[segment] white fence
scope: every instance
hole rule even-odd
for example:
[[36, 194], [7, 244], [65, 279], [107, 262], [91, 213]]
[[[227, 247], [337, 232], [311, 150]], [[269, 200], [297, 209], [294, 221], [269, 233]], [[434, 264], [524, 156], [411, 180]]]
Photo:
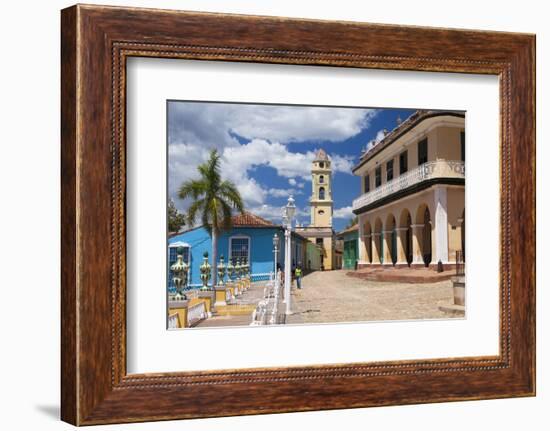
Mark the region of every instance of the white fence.
[[207, 318], [207, 314], [205, 302], [200, 302], [189, 307], [188, 306], [187, 318], [187, 322], [189, 328], [196, 323], [202, 320]]
[[177, 329], [178, 327], [178, 314], [176, 313], [169, 315], [168, 320], [168, 329]]

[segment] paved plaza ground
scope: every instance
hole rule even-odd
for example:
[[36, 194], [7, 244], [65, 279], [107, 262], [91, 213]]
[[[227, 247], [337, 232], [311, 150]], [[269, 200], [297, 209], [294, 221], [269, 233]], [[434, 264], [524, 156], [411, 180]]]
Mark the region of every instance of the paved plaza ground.
[[[365, 280], [347, 275], [348, 270], [337, 270], [333, 271], [316, 271], [304, 276], [302, 282], [303, 289], [297, 290], [294, 285], [292, 292], [292, 315], [287, 318], [288, 324], [298, 324], [393, 320], [456, 318], [464, 315], [450, 315], [440, 311], [439, 306], [447, 306], [453, 303], [453, 295], [452, 282], [449, 280], [432, 283], [405, 283]], [[221, 327], [249, 325], [251, 321], [251, 314], [214, 316], [199, 323], [196, 327]], [[263, 283], [256, 283], [237, 300], [239, 305], [255, 305], [263, 296]]]
[[302, 283], [303, 290], [293, 290], [293, 315], [287, 319], [287, 323], [319, 323], [365, 321], [420, 319], [432, 319], [456, 317], [464, 317], [459, 315], [451, 316], [439, 310], [439, 306], [449, 305], [453, 303], [453, 292], [451, 280], [429, 283], [400, 283], [363, 280], [346, 275], [347, 270], [335, 270], [337, 271], [313, 272], [304, 277]]

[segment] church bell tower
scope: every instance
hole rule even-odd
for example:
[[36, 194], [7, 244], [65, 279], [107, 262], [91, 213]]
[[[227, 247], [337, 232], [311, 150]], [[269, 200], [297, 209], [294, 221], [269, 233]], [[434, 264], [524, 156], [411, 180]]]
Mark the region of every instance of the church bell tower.
[[331, 162], [324, 150], [320, 149], [317, 153], [312, 165], [312, 193], [310, 201], [311, 211], [311, 227], [332, 227], [333, 204], [332, 193], [332, 173]]

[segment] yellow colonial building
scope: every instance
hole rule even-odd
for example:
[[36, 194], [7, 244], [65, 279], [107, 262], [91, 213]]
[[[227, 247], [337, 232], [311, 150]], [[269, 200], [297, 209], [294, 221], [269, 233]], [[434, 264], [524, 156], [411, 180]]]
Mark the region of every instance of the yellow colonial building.
[[433, 266], [441, 262], [446, 268], [464, 253], [465, 233], [465, 117], [463, 112], [449, 111], [416, 111], [413, 115], [386, 134], [381, 141], [362, 154], [359, 162], [353, 169], [353, 173], [361, 177], [361, 195], [354, 200], [352, 207], [359, 220], [359, 267], [380, 266]]
[[[333, 208], [332, 185], [332, 171], [331, 160], [322, 148], [317, 153], [315, 159], [312, 163], [311, 176], [312, 174], [312, 194], [310, 200], [310, 208], [311, 214], [309, 226], [296, 227], [296, 232], [305, 237], [311, 242], [317, 245], [320, 255], [321, 269], [328, 270], [334, 269], [335, 252], [334, 247], [334, 233], [332, 225]], [[311, 255], [306, 262], [301, 263], [307, 268], [314, 265], [309, 265], [311, 259]]]

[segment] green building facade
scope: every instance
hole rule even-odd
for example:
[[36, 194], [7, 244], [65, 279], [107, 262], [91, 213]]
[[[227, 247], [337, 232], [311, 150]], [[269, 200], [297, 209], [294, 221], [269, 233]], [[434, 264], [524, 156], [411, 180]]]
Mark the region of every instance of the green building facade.
[[344, 269], [355, 269], [359, 258], [358, 235], [358, 227], [359, 226], [355, 225], [343, 231], [339, 234], [339, 238], [343, 241], [343, 257], [342, 261]]

